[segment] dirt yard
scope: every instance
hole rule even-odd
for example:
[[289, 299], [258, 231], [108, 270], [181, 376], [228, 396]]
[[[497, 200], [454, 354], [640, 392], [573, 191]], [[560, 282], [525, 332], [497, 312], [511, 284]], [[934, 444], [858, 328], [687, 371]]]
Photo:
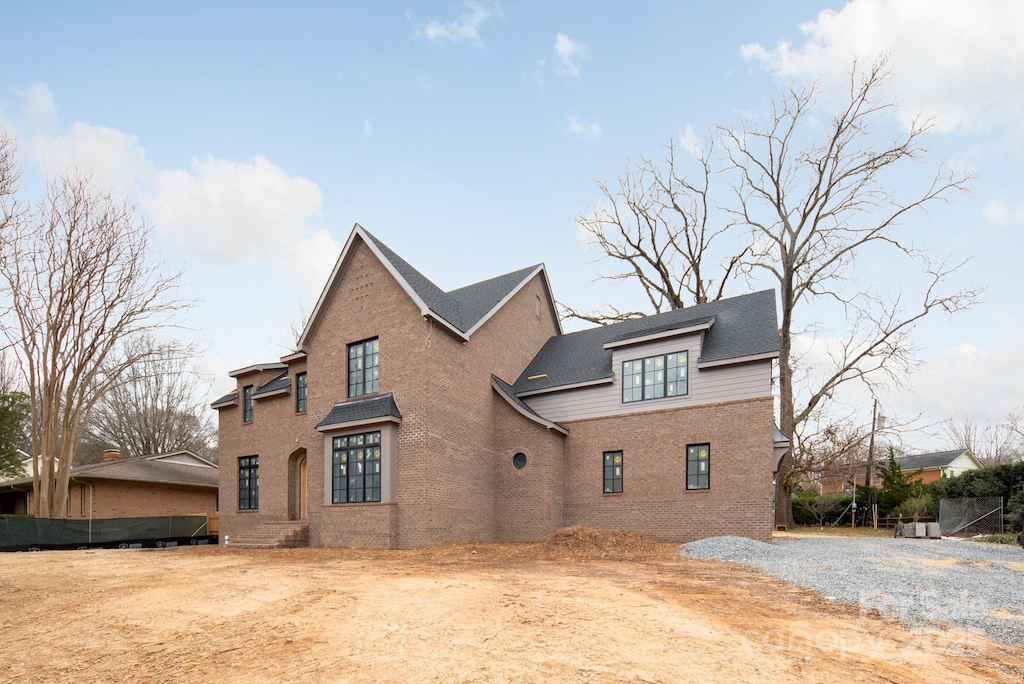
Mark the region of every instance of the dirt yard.
[[677, 558], [674, 545], [652, 543], [638, 537], [569, 529], [541, 544], [458, 546], [407, 552], [308, 549], [264, 551], [211, 547], [0, 554], [1, 681], [15, 682], [126, 681], [165, 682], [521, 682], [750, 682], [773, 681], [858, 682], [943, 682], [1018, 681], [1024, 678], [1024, 647], [1010, 648], [953, 630], [915, 631], [738, 566]]

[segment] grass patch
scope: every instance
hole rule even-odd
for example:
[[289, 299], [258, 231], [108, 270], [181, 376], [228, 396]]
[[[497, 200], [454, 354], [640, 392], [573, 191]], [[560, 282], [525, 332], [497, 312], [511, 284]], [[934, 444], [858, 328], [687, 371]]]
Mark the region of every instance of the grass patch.
[[986, 543], [990, 543], [1012, 545], [1018, 545], [1018, 533], [1009, 533], [987, 535], [967, 538], [967, 540]]

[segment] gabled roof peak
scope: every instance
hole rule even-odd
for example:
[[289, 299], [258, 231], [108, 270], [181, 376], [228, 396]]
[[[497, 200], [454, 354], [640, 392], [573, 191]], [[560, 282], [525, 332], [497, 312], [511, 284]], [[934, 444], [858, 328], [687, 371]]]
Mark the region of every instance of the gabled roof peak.
[[367, 246], [421, 310], [421, 315], [431, 317], [463, 340], [468, 340], [470, 336], [537, 274], [542, 274], [549, 293], [550, 289], [544, 265], [540, 264], [521, 269], [445, 292], [362, 226], [356, 222], [299, 340], [299, 351], [307, 349], [309, 340], [317, 326], [323, 309], [333, 293], [334, 285], [340, 275], [357, 237]]

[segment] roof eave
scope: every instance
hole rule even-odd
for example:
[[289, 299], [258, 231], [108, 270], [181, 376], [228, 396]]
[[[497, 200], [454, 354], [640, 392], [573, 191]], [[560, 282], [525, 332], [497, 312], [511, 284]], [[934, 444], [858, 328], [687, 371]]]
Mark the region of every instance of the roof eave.
[[375, 417], [318, 426], [315, 429], [319, 432], [323, 433], [374, 424], [379, 424], [389, 422], [397, 424], [401, 424], [402, 418], [391, 415]]
[[255, 364], [242, 368], [231, 371], [227, 374], [231, 377], [238, 377], [253, 373], [274, 370], [287, 370], [287, 364], [276, 362], [272, 362], [270, 363], [263, 363]]
[[678, 336], [704, 331], [710, 329], [715, 322], [714, 317], [708, 322], [683, 328], [669, 330], [642, 336], [609, 342], [604, 344], [603, 348], [607, 350], [627, 346], [635, 345]]
[[778, 351], [764, 353], [703, 362], [699, 358], [697, 364], [698, 369], [703, 369], [752, 362], [777, 359], [779, 355]]
[[605, 384], [609, 384], [614, 382], [614, 376], [607, 376], [609, 377], [562, 385], [555, 386], [539, 389], [516, 392], [516, 396], [520, 398], [546, 393], [575, 389]]
[[526, 411], [508, 395], [505, 391], [492, 376], [491, 384], [493, 389], [504, 399], [509, 406], [528, 419], [551, 430], [561, 433], [563, 435], [568, 436], [569, 432], [567, 428], [559, 424], [544, 418], [538, 414]]
[[[543, 273], [548, 291], [550, 296], [550, 286], [548, 282], [544, 265], [540, 264], [520, 281], [518, 285], [514, 288], [492, 308], [475, 324], [464, 334], [467, 340], [475, 331], [481, 327], [500, 310], [534, 278], [539, 273]], [[560, 323], [558, 323], [558, 334], [562, 334]], [[554, 320], [558, 321], [557, 312], [555, 312]]]

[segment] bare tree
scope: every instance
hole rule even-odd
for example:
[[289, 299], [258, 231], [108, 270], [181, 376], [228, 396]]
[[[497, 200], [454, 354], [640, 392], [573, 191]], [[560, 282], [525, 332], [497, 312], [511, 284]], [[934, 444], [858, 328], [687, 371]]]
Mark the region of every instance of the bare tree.
[[205, 457], [214, 456], [215, 429], [206, 400], [210, 384], [184, 357], [165, 353], [164, 347], [147, 335], [131, 342], [128, 346], [132, 355], [141, 359], [127, 370], [123, 383], [114, 386], [100, 397], [89, 416], [84, 440], [87, 445], [95, 445], [97, 451], [116, 446], [127, 458], [186, 450]]
[[33, 511], [39, 517], [61, 517], [65, 509], [71, 463], [87, 417], [101, 396], [124, 382], [130, 368], [156, 354], [163, 356], [183, 353], [177, 345], [139, 349], [126, 343], [136, 336], [157, 331], [171, 324], [185, 304], [173, 296], [180, 273], [166, 278], [152, 258], [147, 227], [122, 200], [92, 186], [88, 177], [64, 173], [48, 183], [47, 194], [34, 212], [5, 216], [0, 254], [0, 284], [10, 301], [10, 308], [0, 319], [0, 330], [20, 352], [31, 399]]
[[[731, 227], [715, 223], [709, 192], [713, 171], [712, 164], [713, 142], [708, 140], [704, 149], [693, 149], [694, 160], [699, 169], [699, 180], [690, 182], [677, 165], [675, 140], [669, 140], [665, 160], [661, 164], [643, 156], [638, 163], [628, 163], [614, 186], [598, 180], [602, 200], [589, 213], [576, 215], [576, 223], [590, 235], [589, 241], [603, 254], [598, 261], [610, 258], [622, 269], [598, 277], [615, 281], [638, 279], [655, 313], [720, 299], [731, 281], [739, 274], [739, 266], [747, 253], [745, 249], [727, 257], [716, 267], [711, 263], [716, 255], [716, 245]], [[599, 312], [582, 312], [562, 303], [563, 315], [602, 324], [645, 316], [641, 311], [622, 311], [610, 306]]]
[[1012, 413], [1007, 422], [986, 421], [980, 424], [973, 416], [963, 415], [947, 420], [943, 425], [944, 434], [954, 448], [969, 449], [985, 466], [1011, 463], [1024, 457], [1024, 438], [1015, 428], [1015, 417]]
[[[852, 67], [845, 104], [810, 142], [800, 146], [817, 103], [817, 89], [791, 89], [774, 106], [767, 124], [746, 123], [737, 128], [718, 128], [725, 143], [728, 170], [732, 173], [735, 205], [728, 209], [739, 223], [750, 228], [755, 258], [748, 263], [752, 271], [761, 270], [777, 281], [781, 303], [779, 372], [780, 430], [792, 436], [841, 385], [855, 379], [863, 382], [873, 391], [886, 380], [898, 383], [914, 363], [909, 332], [915, 323], [934, 311], [949, 313], [964, 311], [976, 301], [977, 290], [945, 291], [945, 282], [962, 265], [932, 260], [927, 253], [899, 239], [895, 230], [907, 215], [964, 190], [970, 175], [941, 169], [921, 192], [900, 198], [886, 184], [885, 174], [904, 162], [919, 162], [926, 151], [921, 142], [932, 126], [929, 121], [915, 120], [894, 140], [877, 146], [872, 127], [896, 107], [893, 101], [879, 99], [879, 90], [888, 75], [884, 60], [863, 70]], [[833, 354], [834, 366], [798, 399], [794, 394], [792, 337], [800, 332], [797, 313], [816, 300], [839, 303], [851, 323], [845, 340]], [[849, 288], [850, 272], [858, 254], [876, 245], [907, 259], [909, 267], [915, 265], [927, 277], [923, 292], [915, 296], [898, 294], [890, 298], [872, 292], [868, 286]], [[778, 475], [776, 508], [778, 524], [791, 524], [792, 462], [802, 455], [798, 439], [792, 456], [784, 460]]]
[[[963, 264], [931, 259], [928, 253], [901, 239], [897, 231], [903, 219], [964, 191], [971, 175], [941, 169], [918, 191], [900, 197], [886, 185], [890, 172], [924, 160], [923, 139], [931, 130], [931, 121], [917, 120], [891, 140], [880, 142], [873, 128], [888, 120], [896, 104], [879, 96], [888, 74], [884, 59], [865, 69], [854, 63], [843, 103], [827, 121], [820, 118], [817, 87], [787, 89], [764, 122], [749, 118], [735, 127], [721, 126], [716, 130], [725, 152], [721, 172], [729, 180], [730, 190], [717, 206], [728, 218], [725, 225], [748, 235], [749, 252], [742, 255], [741, 270], [752, 279], [767, 277], [779, 290], [781, 317], [778, 375], [781, 430], [794, 439], [791, 454], [783, 460], [777, 479], [776, 511], [778, 524], [792, 524], [792, 494], [800, 474], [794, 463], [814, 460], [809, 451], [812, 420], [839, 388], [853, 380], [864, 382], [873, 393], [885, 382], [899, 383], [916, 364], [910, 333], [916, 323], [930, 314], [962, 312], [977, 300], [978, 290], [948, 290], [947, 281]], [[921, 291], [886, 295], [852, 278], [856, 257], [867, 251], [885, 250], [906, 260], [907, 267], [922, 275]], [[664, 249], [643, 250], [638, 260], [656, 262], [641, 274], [639, 268], [617, 274], [612, 278], [661, 278], [657, 287], [645, 284], [656, 312], [660, 306], [680, 306], [690, 292], [662, 261], [677, 258], [685, 272], [693, 273], [692, 262], [707, 254]], [[794, 351], [793, 338], [814, 331], [809, 321], [830, 305], [839, 307], [848, 323], [837, 344], [828, 349], [830, 364], [804, 362]], [[661, 230], [655, 246], [669, 242], [663, 223], [635, 221], [645, 236]], [[610, 259], [626, 261], [614, 242], [599, 243]], [[700, 231], [702, 222], [683, 221], [681, 231]], [[612, 227], [618, 215], [613, 208], [607, 211]], [[635, 240], [625, 245], [640, 252]], [[631, 188], [628, 175], [622, 185]], [[704, 179], [711, 173], [706, 163]]]

